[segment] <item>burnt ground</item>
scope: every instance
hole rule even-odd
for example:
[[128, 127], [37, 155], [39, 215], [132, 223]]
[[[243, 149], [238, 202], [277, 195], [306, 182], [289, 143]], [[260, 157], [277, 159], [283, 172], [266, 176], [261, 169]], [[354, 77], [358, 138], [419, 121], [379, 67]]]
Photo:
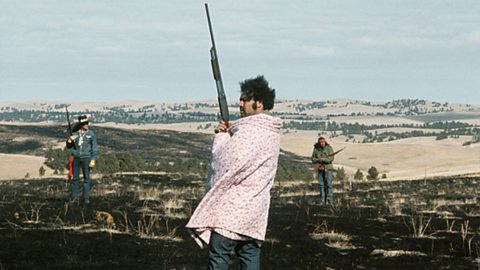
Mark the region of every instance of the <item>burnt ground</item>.
[[[480, 264], [480, 208], [478, 200], [480, 178], [456, 177], [423, 181], [371, 182], [354, 182], [352, 188], [346, 183], [335, 183], [335, 203], [330, 206], [319, 206], [317, 186], [314, 182], [280, 182], [273, 188], [267, 239], [262, 247], [262, 269], [477, 269]], [[66, 182], [59, 179], [0, 181], [0, 269], [205, 269], [207, 252], [199, 249], [190, 237], [184, 226], [203, 193], [203, 180], [196, 176], [169, 175], [140, 175], [106, 176], [94, 181], [90, 206], [68, 204]], [[95, 211], [105, 211], [112, 214], [116, 225], [116, 229], [109, 229], [107, 222], [95, 220]]]

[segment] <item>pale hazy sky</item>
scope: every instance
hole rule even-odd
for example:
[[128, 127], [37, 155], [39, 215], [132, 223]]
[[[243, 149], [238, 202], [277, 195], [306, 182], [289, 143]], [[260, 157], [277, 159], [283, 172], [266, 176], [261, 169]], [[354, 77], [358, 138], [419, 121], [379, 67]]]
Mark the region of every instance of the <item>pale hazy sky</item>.
[[[263, 73], [282, 99], [315, 99], [347, 98], [378, 101], [405, 98], [419, 98], [440, 101], [480, 104], [480, 0], [441, 1], [378, 0], [326, 1], [222, 1], [216, 0], [209, 3], [227, 98], [233, 100], [239, 97], [238, 81]], [[184, 101], [216, 99], [216, 91], [210, 68], [209, 52], [210, 42], [203, 1], [128, 1], [124, 0], [106, 1], [32, 0], [18, 1], [0, 0], [0, 101], [42, 99], [92, 101], [103, 101], [133, 99], [159, 101]]]

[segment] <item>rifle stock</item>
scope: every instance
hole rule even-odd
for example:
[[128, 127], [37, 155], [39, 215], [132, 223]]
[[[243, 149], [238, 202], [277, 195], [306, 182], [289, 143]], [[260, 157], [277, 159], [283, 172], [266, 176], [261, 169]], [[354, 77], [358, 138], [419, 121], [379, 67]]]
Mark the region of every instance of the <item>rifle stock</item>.
[[215, 44], [212, 26], [207, 3], [205, 3], [205, 6], [207, 17], [209, 29], [212, 45], [211, 49], [210, 49], [211, 63], [213, 75], [216, 85], [220, 110], [221, 118], [228, 123], [229, 119], [228, 104], [227, 102], [220, 71], [218, 56]]

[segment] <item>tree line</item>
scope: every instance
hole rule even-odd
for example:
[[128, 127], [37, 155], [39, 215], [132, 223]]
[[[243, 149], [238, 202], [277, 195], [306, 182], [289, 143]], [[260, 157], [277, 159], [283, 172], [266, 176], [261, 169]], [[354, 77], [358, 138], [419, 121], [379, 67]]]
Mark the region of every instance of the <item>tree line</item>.
[[[173, 173], [207, 175], [208, 171], [208, 158], [200, 159], [176, 157], [170, 157], [150, 162], [146, 162], [140, 154], [130, 151], [116, 153], [110, 152], [100, 155], [97, 161], [94, 171], [99, 173], [108, 174], [112, 174], [120, 172], [131, 172], [154, 171]], [[311, 169], [306, 165], [300, 162], [293, 162], [289, 157], [282, 155], [280, 159], [276, 176], [276, 180], [280, 181], [291, 180], [311, 180], [312, 176]], [[53, 170], [55, 174], [64, 174], [67, 169], [68, 161], [71, 152], [66, 148], [62, 149], [54, 149], [50, 148], [46, 154], [46, 160], [44, 164]], [[39, 171], [40, 177], [46, 173], [43, 165]]]
[[362, 134], [366, 131], [389, 128], [406, 128], [429, 129], [439, 129], [443, 130], [462, 129], [476, 126], [471, 124], [455, 121], [437, 122], [418, 124], [409, 123], [397, 124], [379, 124], [367, 125], [358, 123], [338, 123], [335, 121], [290, 121], [284, 123], [283, 128], [287, 129], [306, 130], [336, 131], [344, 131], [344, 133], [353, 134]]
[[[146, 169], [145, 161], [137, 154], [129, 152], [125, 152], [121, 153], [107, 153], [99, 157], [95, 169], [97, 172], [109, 174], [120, 172], [139, 172]], [[59, 149], [61, 148], [55, 149], [50, 148], [46, 154], [46, 160], [44, 164], [53, 170], [54, 170], [54, 174], [63, 174], [68, 168], [68, 160], [70, 156], [70, 152], [67, 148]], [[44, 169], [39, 170], [45, 173]]]

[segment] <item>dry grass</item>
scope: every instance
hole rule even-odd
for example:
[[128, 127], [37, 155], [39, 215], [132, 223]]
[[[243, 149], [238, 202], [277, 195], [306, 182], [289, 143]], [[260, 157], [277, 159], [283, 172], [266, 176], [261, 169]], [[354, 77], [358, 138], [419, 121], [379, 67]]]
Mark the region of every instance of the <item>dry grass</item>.
[[387, 206], [389, 210], [390, 215], [397, 216], [403, 215], [402, 214], [402, 206], [405, 202], [405, 199], [403, 198], [397, 198], [392, 201], [389, 202]]
[[138, 234], [142, 237], [148, 237], [155, 236], [155, 231], [159, 226], [160, 216], [155, 214], [150, 214], [144, 213], [142, 216], [141, 221], [140, 219], [137, 223], [137, 230]]
[[40, 216], [41, 218], [40, 212], [42, 208], [47, 204], [45, 203], [35, 203], [30, 205], [30, 211], [27, 211], [22, 205], [21, 207], [24, 214], [24, 219], [23, 223], [36, 224], [40, 223]]
[[325, 245], [328, 247], [340, 250], [353, 250], [359, 248], [350, 243], [352, 237], [346, 233], [338, 232], [332, 229], [330, 231], [326, 222], [322, 222], [321, 224], [317, 225], [313, 231], [310, 235], [311, 238], [315, 240], [322, 240], [326, 242]]
[[407, 222], [404, 217], [404, 224], [411, 230], [413, 237], [422, 238], [428, 237], [432, 235], [427, 235], [426, 233], [433, 218], [433, 216], [429, 216], [427, 219], [424, 215], [425, 214], [414, 214], [407, 218], [408, 220]]
[[417, 251], [399, 250], [390, 250], [376, 249], [372, 251], [371, 255], [381, 255], [385, 257], [389, 257], [408, 256], [428, 256], [425, 253]]
[[311, 196], [315, 196], [319, 194], [319, 192], [317, 191], [308, 191], [305, 189], [306, 190], [291, 191], [283, 192], [280, 194], [279, 195], [280, 198], [291, 197], [296, 197]]
[[143, 188], [143, 187], [139, 189], [138, 188], [137, 193], [138, 199], [142, 201], [160, 201], [163, 193], [165, 193], [159, 187], [147, 188]]
[[187, 203], [186, 201], [181, 199], [175, 198], [174, 198], [164, 201], [163, 202], [163, 208], [165, 211], [165, 217], [177, 219], [184, 219], [188, 217], [187, 214], [180, 210], [184, 209]]

